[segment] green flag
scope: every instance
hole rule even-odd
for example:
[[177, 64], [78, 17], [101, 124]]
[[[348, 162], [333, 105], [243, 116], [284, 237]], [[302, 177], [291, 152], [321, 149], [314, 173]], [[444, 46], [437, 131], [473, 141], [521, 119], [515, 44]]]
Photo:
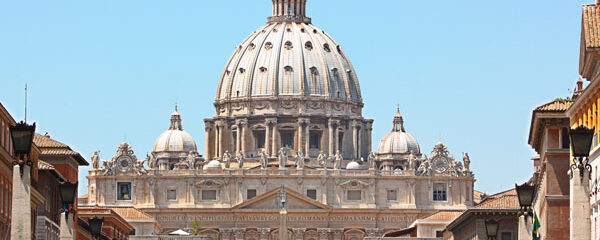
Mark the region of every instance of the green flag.
[[539, 229], [541, 226], [538, 219], [537, 214], [534, 212], [532, 227], [532, 239], [535, 240], [539, 240], [540, 238]]

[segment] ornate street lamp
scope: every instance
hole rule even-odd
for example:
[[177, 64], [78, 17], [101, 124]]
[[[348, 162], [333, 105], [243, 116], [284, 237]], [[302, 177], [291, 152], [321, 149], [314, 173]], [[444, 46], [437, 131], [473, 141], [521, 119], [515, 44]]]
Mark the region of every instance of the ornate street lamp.
[[95, 237], [99, 237], [101, 234], [102, 227], [104, 219], [103, 217], [101, 218], [94, 216], [96, 217], [88, 218], [88, 222], [90, 230], [90, 234]]
[[32, 162], [29, 158], [29, 156], [25, 162], [25, 155], [29, 155], [31, 148], [35, 131], [36, 125], [34, 122], [33, 125], [29, 125], [22, 121], [13, 126], [9, 127], [13, 146], [14, 153], [18, 159], [13, 163], [20, 165], [21, 176], [23, 172], [23, 165], [26, 164], [32, 166]]
[[486, 232], [488, 237], [488, 239], [496, 239], [499, 227], [499, 222], [495, 220], [491, 219], [485, 221]]
[[515, 184], [515, 188], [517, 192], [517, 196], [519, 201], [520, 209], [520, 214], [524, 214], [526, 217], [532, 215], [531, 208], [532, 204], [535, 194], [535, 186], [533, 186], [527, 183], [523, 183], [525, 184], [519, 185]]
[[62, 202], [65, 208], [65, 212], [68, 214], [69, 212], [73, 212], [73, 211], [72, 207], [69, 207], [69, 205], [73, 206], [78, 184], [79, 183], [72, 183], [68, 181], [67, 181], [60, 183], [59, 188], [61, 196]]
[[[573, 158], [573, 162], [570, 168], [569, 173], [570, 178], [574, 177], [573, 176], [573, 170], [578, 169], [581, 177], [583, 177], [584, 171], [587, 170], [591, 173], [592, 169], [588, 162], [589, 160], [589, 154], [592, 143], [595, 128], [590, 129], [584, 126], [580, 126], [574, 129], [570, 129], [569, 132], [570, 139]], [[591, 174], [588, 175], [591, 177]]]

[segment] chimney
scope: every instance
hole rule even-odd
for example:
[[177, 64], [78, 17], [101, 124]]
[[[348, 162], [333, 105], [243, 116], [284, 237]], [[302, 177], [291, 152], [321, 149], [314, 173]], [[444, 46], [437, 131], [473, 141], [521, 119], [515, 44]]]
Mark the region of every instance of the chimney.
[[[581, 76], [577, 82], [577, 87], [576, 91], [579, 92], [583, 90], [583, 82]], [[600, 0], [596, 0], [597, 3], [600, 2]]]

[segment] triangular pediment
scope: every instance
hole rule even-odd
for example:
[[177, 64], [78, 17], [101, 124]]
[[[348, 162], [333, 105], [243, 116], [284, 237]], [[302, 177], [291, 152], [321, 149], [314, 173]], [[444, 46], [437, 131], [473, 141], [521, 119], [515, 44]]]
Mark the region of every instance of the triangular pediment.
[[[276, 188], [271, 190], [252, 199], [248, 200], [233, 207], [233, 209], [245, 209], [268, 210], [275, 210], [279, 211], [281, 208], [281, 188]], [[289, 210], [327, 210], [331, 209], [331, 207], [309, 198], [300, 193], [287, 188], [283, 188], [286, 194], [286, 209]]]

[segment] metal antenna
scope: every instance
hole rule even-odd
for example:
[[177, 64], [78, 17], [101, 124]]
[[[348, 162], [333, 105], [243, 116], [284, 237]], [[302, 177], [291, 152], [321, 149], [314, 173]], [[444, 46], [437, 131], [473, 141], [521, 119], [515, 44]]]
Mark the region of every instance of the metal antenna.
[[24, 120], [26, 124], [27, 122], [27, 107], [28, 91], [28, 87], [26, 82], [25, 87], [25, 104], [24, 109], [25, 107], [24, 116]]

